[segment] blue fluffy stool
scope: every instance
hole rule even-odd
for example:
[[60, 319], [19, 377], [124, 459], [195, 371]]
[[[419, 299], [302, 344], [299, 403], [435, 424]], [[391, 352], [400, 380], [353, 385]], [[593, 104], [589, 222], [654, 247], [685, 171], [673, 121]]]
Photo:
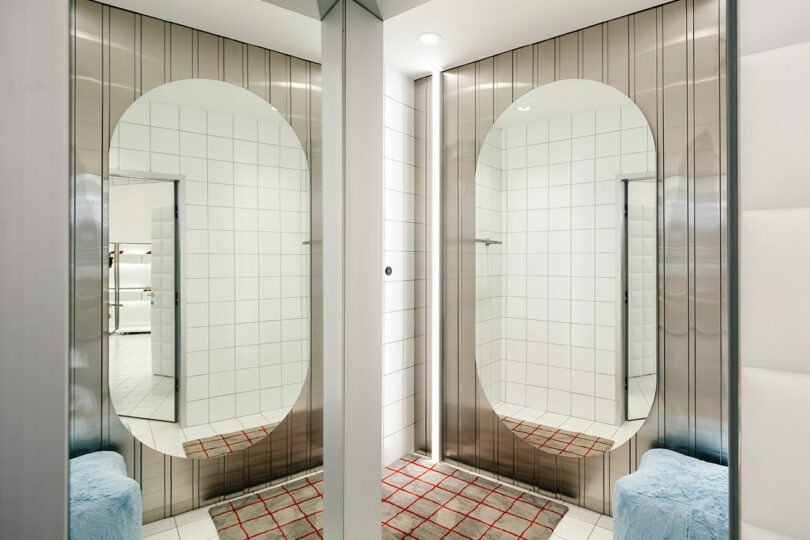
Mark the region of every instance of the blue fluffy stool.
[[127, 476], [125, 464], [122, 456], [114, 452], [104, 451], [85, 455], [70, 460], [69, 469], [69, 488], [70, 540], [141, 540], [141, 493], [138, 483]]
[[618, 540], [688, 540], [727, 539], [729, 532], [728, 493], [728, 467], [709, 463], [668, 450], [654, 448], [643, 455], [639, 469], [635, 472], [618, 480], [613, 494], [613, 523], [614, 537]]

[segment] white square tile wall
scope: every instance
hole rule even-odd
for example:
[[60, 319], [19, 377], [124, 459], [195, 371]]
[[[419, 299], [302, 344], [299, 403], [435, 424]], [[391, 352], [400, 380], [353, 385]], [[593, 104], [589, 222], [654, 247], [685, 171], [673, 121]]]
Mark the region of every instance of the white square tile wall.
[[290, 407], [297, 398], [309, 365], [309, 299], [310, 283], [309, 240], [309, 175], [306, 157], [289, 125], [140, 99], [134, 106], [138, 109], [119, 125], [110, 148], [110, 168], [183, 175], [180, 190], [182, 304], [181, 311], [184, 352], [181, 359], [185, 400], [181, 405], [181, 425], [191, 426]]
[[414, 110], [414, 83], [402, 74], [390, 69], [385, 70], [384, 121], [384, 266], [392, 267], [392, 275], [383, 277], [384, 296], [383, 323], [383, 462], [387, 464], [414, 449], [414, 373], [415, 355], [425, 347], [424, 322], [426, 318], [425, 294], [426, 280], [426, 233], [425, 214], [426, 196], [424, 183], [417, 181], [415, 151], [416, 142], [414, 128], [416, 114], [425, 114]]
[[617, 299], [620, 287], [619, 218], [620, 184], [616, 174], [655, 171], [655, 151], [644, 117], [633, 107], [588, 112], [492, 131], [482, 148], [476, 179], [476, 238], [502, 239], [504, 245], [476, 243], [476, 351], [480, 377], [491, 400], [608, 423], [619, 423], [615, 386], [620, 340]]

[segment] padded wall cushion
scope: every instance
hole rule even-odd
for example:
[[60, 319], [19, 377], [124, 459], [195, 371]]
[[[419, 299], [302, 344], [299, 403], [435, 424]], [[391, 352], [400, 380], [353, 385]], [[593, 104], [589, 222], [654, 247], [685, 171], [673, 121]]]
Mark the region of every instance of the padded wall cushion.
[[614, 538], [626, 540], [687, 540], [727, 539], [729, 530], [728, 497], [728, 467], [709, 463], [665, 449], [654, 449], [645, 453], [637, 471], [618, 480], [613, 494], [613, 522]]
[[70, 540], [141, 540], [141, 493], [137, 482], [127, 476], [123, 457], [114, 452], [105, 451], [92, 453], [70, 460], [69, 473], [69, 488]]

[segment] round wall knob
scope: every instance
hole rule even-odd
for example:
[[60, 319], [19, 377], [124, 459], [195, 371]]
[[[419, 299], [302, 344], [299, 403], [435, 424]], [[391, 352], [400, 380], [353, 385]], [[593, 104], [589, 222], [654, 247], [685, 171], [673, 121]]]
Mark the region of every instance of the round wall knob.
[[393, 269], [389, 266], [385, 268], [385, 274], [388, 276], [392, 275]]

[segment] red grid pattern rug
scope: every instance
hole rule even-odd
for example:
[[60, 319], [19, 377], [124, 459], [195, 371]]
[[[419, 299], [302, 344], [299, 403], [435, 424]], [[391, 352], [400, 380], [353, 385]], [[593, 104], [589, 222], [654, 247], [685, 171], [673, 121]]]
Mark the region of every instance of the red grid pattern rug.
[[[382, 539], [449, 540], [507, 539], [511, 540], [548, 539], [567, 510], [565, 506], [536, 495], [515, 489], [441, 463], [435, 463], [421, 456], [408, 455], [383, 470]], [[270, 539], [301, 540], [322, 538], [322, 477], [321, 473], [214, 507], [209, 510], [221, 540]]]
[[197, 439], [193, 439], [183, 443], [183, 449], [187, 457], [194, 458], [207, 458], [219, 456], [226, 454], [232, 453], [250, 446], [259, 440], [267, 436], [279, 423], [273, 423], [267, 425], [259, 426], [254, 428]]
[[614, 444], [612, 440], [582, 433], [569, 431], [525, 421], [516, 418], [506, 417], [501, 417], [502, 421], [514, 432], [520, 437], [536, 447], [553, 454], [575, 457], [584, 457], [596, 454], [602, 454], [610, 451]]

